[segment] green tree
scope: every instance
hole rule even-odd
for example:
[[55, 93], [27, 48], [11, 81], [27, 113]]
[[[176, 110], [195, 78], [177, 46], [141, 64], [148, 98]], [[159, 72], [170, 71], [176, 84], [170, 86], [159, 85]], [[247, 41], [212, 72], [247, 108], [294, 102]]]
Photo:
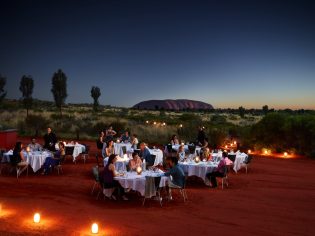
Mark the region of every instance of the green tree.
[[32, 106], [33, 99], [32, 96], [34, 86], [34, 82], [32, 77], [30, 76], [23, 75], [23, 77], [21, 78], [19, 90], [21, 91], [23, 99], [23, 104], [27, 112], [27, 118], [28, 116], [29, 110]]
[[0, 105], [2, 101], [5, 97], [7, 93], [4, 89], [4, 88], [6, 84], [6, 78], [0, 74]]
[[101, 95], [101, 92], [99, 87], [95, 86], [94, 85], [91, 89], [91, 97], [92, 97], [94, 101], [93, 106], [94, 111], [97, 111], [99, 106], [99, 102], [98, 100]]
[[266, 115], [267, 114], [269, 110], [268, 105], [264, 105], [262, 108], [263, 114]]
[[59, 110], [60, 112], [60, 116], [62, 116], [62, 107], [64, 104], [67, 97], [67, 78], [64, 72], [60, 69], [56, 72], [55, 72], [52, 78], [52, 87], [51, 91], [53, 94], [56, 106]]
[[239, 108], [239, 114], [241, 118], [244, 118], [245, 114], [245, 108], [241, 106]]

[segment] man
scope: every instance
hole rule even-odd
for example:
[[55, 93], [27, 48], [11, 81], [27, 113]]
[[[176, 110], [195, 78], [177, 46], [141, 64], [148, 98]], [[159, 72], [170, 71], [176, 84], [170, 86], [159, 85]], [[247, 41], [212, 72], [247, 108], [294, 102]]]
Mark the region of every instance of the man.
[[171, 201], [172, 197], [171, 192], [171, 188], [183, 188], [185, 184], [185, 176], [184, 172], [180, 166], [178, 165], [178, 161], [177, 157], [167, 157], [166, 161], [170, 168], [170, 170], [164, 173], [164, 176], [173, 177], [168, 180], [169, 192], [169, 198]]
[[44, 137], [44, 148], [49, 150], [50, 151], [54, 152], [55, 150], [56, 152], [55, 145], [57, 142], [57, 138], [56, 136], [52, 131], [50, 127], [48, 127], [47, 130], [47, 132]]
[[126, 131], [125, 132], [121, 137], [121, 141], [125, 143], [131, 143], [131, 139], [129, 135], [129, 133], [130, 132]]
[[202, 145], [204, 142], [206, 138], [206, 137], [203, 127], [200, 126], [199, 129], [197, 138], [197, 142], [196, 145], [201, 146], [202, 146]]
[[31, 142], [28, 146], [29, 147], [31, 151], [35, 152], [36, 151], [41, 151], [42, 148], [40, 144], [37, 143], [35, 138], [33, 138], [32, 137]]
[[150, 151], [147, 147], [145, 143], [142, 142], [140, 145], [140, 158], [141, 156], [142, 160], [145, 160], [147, 166], [153, 166], [154, 164], [154, 159], [151, 155]]

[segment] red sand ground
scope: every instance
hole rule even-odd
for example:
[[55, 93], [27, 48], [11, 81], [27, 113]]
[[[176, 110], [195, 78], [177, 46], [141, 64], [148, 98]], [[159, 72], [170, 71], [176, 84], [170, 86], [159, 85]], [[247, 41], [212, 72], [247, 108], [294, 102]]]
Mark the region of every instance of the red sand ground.
[[[90, 226], [94, 221], [99, 223], [100, 229], [99, 235], [215, 235], [315, 235], [314, 223], [315, 219], [315, 161], [307, 159], [289, 159], [255, 158], [247, 176], [242, 170], [239, 174], [230, 173], [230, 185], [228, 189], [210, 189], [205, 187], [200, 180], [189, 179], [187, 189], [189, 200], [185, 204], [178, 194], [173, 193], [175, 200], [164, 204], [162, 208], [154, 201], [147, 202], [146, 206], [142, 208], [140, 199], [133, 193], [129, 202], [120, 201], [98, 200], [89, 194], [93, 183], [91, 175], [91, 168], [96, 162], [93, 154], [90, 159], [86, 165], [81, 162], [75, 165], [68, 161], [64, 166], [64, 173], [61, 177], [54, 173], [48, 176], [30, 173], [28, 177], [24, 175], [17, 181], [15, 177], [7, 174], [0, 176], [0, 201], [2, 208], [0, 215], [0, 235], [90, 235]], [[38, 226], [32, 222], [32, 215], [37, 211], [41, 213], [42, 221]]]

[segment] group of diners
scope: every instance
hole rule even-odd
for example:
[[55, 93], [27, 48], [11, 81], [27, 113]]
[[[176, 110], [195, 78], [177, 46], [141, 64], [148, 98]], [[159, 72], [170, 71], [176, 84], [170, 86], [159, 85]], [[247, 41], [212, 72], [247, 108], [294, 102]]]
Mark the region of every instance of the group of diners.
[[[19, 168], [18, 171], [22, 173], [28, 166], [29, 164], [26, 157], [27, 152], [33, 152], [31, 153], [37, 152], [48, 151], [52, 154], [46, 158], [44, 163], [42, 167], [43, 171], [42, 172], [43, 175], [47, 175], [52, 167], [57, 165], [64, 159], [65, 155], [65, 144], [62, 142], [58, 142], [56, 134], [52, 132], [52, 129], [48, 126], [47, 131], [43, 138], [44, 142], [43, 146], [37, 143], [35, 136], [31, 138], [31, 142], [27, 145], [25, 147], [21, 141], [16, 142], [10, 161], [12, 164], [23, 168]], [[56, 149], [56, 143], [58, 148]]]

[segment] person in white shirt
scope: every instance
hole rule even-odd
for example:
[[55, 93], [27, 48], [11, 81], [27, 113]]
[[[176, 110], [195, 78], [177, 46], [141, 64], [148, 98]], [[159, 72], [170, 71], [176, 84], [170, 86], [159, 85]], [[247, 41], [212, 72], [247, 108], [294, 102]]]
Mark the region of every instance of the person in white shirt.
[[37, 143], [35, 138], [33, 138], [32, 137], [31, 142], [28, 146], [32, 152], [39, 151], [43, 150], [42, 149], [42, 146], [41, 145]]
[[131, 141], [132, 147], [133, 149], [137, 149], [138, 145], [139, 142], [136, 134], [133, 134], [132, 136], [132, 140]]

